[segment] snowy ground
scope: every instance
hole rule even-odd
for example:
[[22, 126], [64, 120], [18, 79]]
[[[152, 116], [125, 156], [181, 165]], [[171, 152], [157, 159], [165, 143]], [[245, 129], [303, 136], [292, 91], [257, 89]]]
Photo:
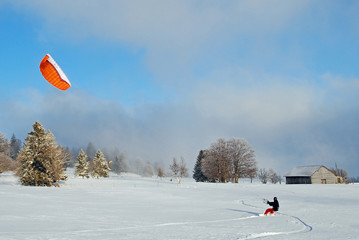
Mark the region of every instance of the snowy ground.
[[[113, 175], [106, 179], [76, 179], [69, 172], [69, 179], [60, 188], [36, 187], [26, 187], [19, 185], [17, 179], [9, 173], [0, 174], [0, 239], [97, 239], [147, 239], [197, 239], [306, 239], [358, 239], [359, 233], [357, 214], [359, 210], [359, 185], [263, 185], [258, 183], [222, 184], [197, 183], [190, 179], [185, 179], [180, 186], [168, 179], [144, 178], [131, 175], [121, 176]], [[271, 199], [277, 195], [280, 205], [280, 212], [275, 216], [260, 216], [268, 206], [263, 203], [263, 198]]]

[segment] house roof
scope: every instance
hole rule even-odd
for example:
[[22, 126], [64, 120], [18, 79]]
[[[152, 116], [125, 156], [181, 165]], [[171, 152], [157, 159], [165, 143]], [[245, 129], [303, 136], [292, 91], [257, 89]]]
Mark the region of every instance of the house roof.
[[310, 166], [299, 166], [295, 167], [289, 172], [284, 176], [288, 177], [309, 177], [313, 175], [322, 165], [312, 165]]

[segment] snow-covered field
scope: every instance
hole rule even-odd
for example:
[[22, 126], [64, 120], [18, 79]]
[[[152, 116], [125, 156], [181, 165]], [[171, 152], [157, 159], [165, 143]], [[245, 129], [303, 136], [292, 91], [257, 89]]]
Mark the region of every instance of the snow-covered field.
[[[0, 239], [97, 239], [154, 239], [158, 240], [165, 239], [290, 239], [359, 239], [359, 222], [358, 218], [359, 204], [359, 184], [341, 185], [276, 185], [244, 182], [237, 184], [221, 184], [197, 183], [190, 179], [184, 179], [180, 186], [169, 179], [144, 178], [132, 175], [117, 176], [113, 175], [106, 179], [86, 179], [76, 178], [69, 172], [69, 179], [60, 188], [36, 187], [22, 187], [11, 173], [0, 174]], [[276, 216], [260, 216], [269, 205], [263, 204], [263, 198], [271, 199], [275, 196], [279, 197], [280, 209]]]

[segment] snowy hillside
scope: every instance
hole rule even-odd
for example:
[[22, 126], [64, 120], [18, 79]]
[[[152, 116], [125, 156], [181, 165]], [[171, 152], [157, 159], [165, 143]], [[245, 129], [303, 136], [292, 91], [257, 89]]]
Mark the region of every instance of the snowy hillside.
[[[0, 239], [97, 239], [157, 239], [277, 239], [357, 239], [359, 234], [357, 214], [359, 207], [358, 199], [359, 193], [359, 185], [263, 185], [259, 183], [220, 184], [198, 183], [186, 178], [179, 186], [169, 179], [144, 178], [133, 175], [118, 176], [112, 175], [106, 179], [88, 179], [74, 178], [71, 172], [68, 179], [60, 188], [38, 187], [26, 187], [19, 185], [17, 179], [9, 173], [0, 174], [0, 214]], [[269, 205], [263, 204], [263, 198], [271, 199], [275, 196], [279, 197], [280, 209], [276, 216], [260, 216]]]

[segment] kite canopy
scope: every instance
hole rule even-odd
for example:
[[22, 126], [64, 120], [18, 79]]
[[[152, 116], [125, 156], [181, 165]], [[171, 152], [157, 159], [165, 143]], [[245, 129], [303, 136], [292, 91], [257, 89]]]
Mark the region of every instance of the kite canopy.
[[54, 86], [62, 90], [67, 90], [70, 86], [71, 88], [71, 84], [69, 80], [65, 74], [52, 57], [48, 54], [43, 58], [43, 59], [40, 64], [40, 70], [45, 79]]

